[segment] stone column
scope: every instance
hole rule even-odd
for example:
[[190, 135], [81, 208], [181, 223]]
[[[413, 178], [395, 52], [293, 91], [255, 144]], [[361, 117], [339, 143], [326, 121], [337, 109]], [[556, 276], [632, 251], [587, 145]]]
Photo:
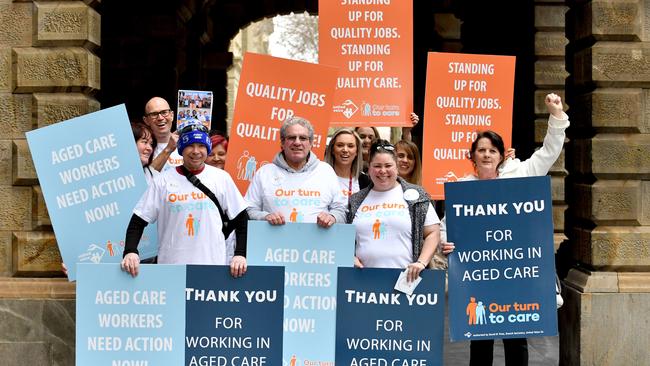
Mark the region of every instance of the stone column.
[[647, 315], [650, 311], [650, 199], [650, 58], [650, 3], [639, 0], [593, 0], [572, 2], [567, 17], [567, 66], [571, 74], [567, 86], [567, 96], [572, 107], [571, 141], [567, 153], [569, 180], [567, 187], [569, 206], [567, 233], [571, 240], [573, 256], [581, 265], [572, 270], [566, 280], [565, 305], [560, 311], [561, 339], [561, 365], [650, 365], [647, 336], [650, 330]]
[[93, 1], [49, 1], [43, 2], [0, 0], [0, 124], [5, 132], [0, 135], [0, 310], [3, 319], [0, 323], [0, 334], [6, 335], [0, 345], [3, 365], [69, 365], [74, 363], [74, 295], [74, 285], [61, 278], [32, 278], [60, 275], [61, 260], [25, 136], [25, 132], [99, 109], [99, 103], [91, 96], [100, 87], [100, 63], [94, 52], [100, 45], [100, 16], [90, 5]]
[[[564, 91], [565, 80], [568, 75], [565, 69], [564, 53], [567, 40], [564, 34], [566, 6], [563, 1], [535, 1], [535, 54], [536, 58], [535, 67], [535, 103], [534, 112], [536, 117], [535, 122], [535, 143], [541, 147], [547, 128], [548, 112], [544, 100], [545, 96], [549, 93], [555, 93], [561, 96], [565, 105], [565, 112], [568, 108]], [[565, 167], [565, 156], [564, 151], [550, 170], [552, 190], [555, 249], [566, 239], [564, 232], [564, 219], [567, 206], [565, 200], [565, 178], [567, 174]]]

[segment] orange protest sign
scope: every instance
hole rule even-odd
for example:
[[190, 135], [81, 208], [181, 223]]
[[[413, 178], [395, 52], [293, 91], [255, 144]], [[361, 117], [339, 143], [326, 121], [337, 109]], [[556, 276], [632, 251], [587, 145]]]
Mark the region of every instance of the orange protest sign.
[[336, 0], [338, 1], [319, 1], [319, 63], [339, 67], [340, 71], [333, 103], [332, 126], [410, 126], [409, 116], [413, 109], [413, 5], [411, 0], [389, 1]]
[[444, 183], [452, 181], [474, 172], [472, 163], [468, 160], [469, 149], [478, 131], [492, 130], [502, 135], [507, 149], [511, 142], [515, 57], [509, 56], [477, 55], [452, 53], [429, 53], [428, 58], [425, 98], [423, 153], [423, 185], [434, 199], [444, 199]]
[[300, 116], [310, 121], [314, 128], [314, 139], [311, 150], [322, 159], [324, 153], [331, 112], [331, 102], [336, 82], [337, 68], [251, 53], [245, 53], [232, 123], [228, 153], [225, 169], [231, 176], [242, 194], [246, 193], [247, 188], [255, 173], [261, 166], [272, 162], [273, 158], [280, 150], [280, 127], [285, 119], [292, 116]]

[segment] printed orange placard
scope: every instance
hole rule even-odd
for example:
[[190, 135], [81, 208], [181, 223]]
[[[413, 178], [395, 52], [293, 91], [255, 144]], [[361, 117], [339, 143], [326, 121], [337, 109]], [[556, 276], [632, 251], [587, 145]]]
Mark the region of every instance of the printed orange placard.
[[493, 130], [502, 136], [507, 148], [511, 143], [515, 56], [503, 56], [448, 53], [429, 53], [428, 58], [425, 98], [423, 153], [423, 185], [434, 199], [444, 199], [444, 183], [454, 181], [466, 175], [474, 172], [472, 163], [468, 160], [469, 149], [478, 131]]
[[245, 53], [230, 134], [228, 156], [225, 169], [231, 176], [242, 194], [245, 193], [257, 170], [262, 166], [271, 162], [281, 146], [280, 137], [280, 127], [285, 119], [292, 116], [300, 116], [310, 121], [314, 128], [314, 141], [311, 150], [322, 159], [324, 153], [331, 112], [332, 99], [338, 70], [332, 67], [251, 53]]
[[339, 67], [340, 71], [337, 81], [337, 87], [333, 101], [332, 126], [410, 126], [409, 116], [413, 109], [413, 7], [412, 0], [386, 1], [333, 0], [319, 2], [319, 63]]

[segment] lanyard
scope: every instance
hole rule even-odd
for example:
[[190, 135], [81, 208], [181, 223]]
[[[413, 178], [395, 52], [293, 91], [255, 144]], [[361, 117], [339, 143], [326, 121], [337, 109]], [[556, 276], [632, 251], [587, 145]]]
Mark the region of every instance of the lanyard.
[[352, 176], [350, 173], [349, 182], [348, 199], [348, 206], [350, 202], [350, 198], [352, 194]]

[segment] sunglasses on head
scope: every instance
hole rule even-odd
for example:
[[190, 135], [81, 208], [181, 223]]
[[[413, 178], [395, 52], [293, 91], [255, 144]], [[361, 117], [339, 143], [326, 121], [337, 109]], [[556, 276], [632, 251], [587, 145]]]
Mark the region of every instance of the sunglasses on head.
[[179, 134], [181, 135], [187, 133], [195, 131], [201, 131], [199, 132], [209, 133], [208, 129], [202, 124], [191, 124], [184, 126], [179, 130]]
[[382, 150], [389, 151], [394, 151], [395, 149], [396, 148], [392, 145], [390, 144], [378, 144], [374, 146], [374, 151]]

